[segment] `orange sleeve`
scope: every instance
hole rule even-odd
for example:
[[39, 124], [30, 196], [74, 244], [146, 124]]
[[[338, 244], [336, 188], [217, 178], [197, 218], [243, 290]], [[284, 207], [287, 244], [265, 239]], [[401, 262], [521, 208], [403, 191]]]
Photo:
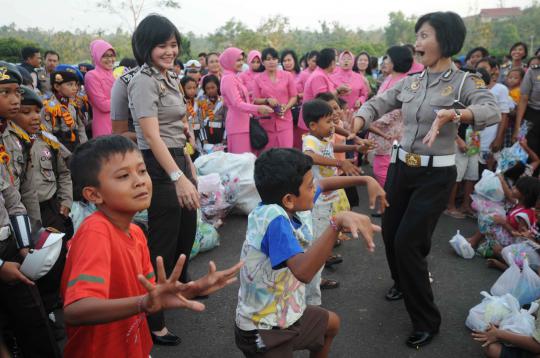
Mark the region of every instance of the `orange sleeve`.
[[146, 237], [143, 232], [141, 228], [134, 224], [132, 224], [133, 229], [132, 231], [138, 243], [138, 245], [141, 251], [142, 266], [143, 270], [143, 274], [150, 282], [155, 284], [156, 278], [153, 266], [151, 261]]
[[109, 297], [109, 291], [111, 267], [111, 254], [110, 237], [111, 233], [105, 222], [98, 220], [87, 220], [85, 225], [81, 227], [76, 235], [72, 240], [69, 250], [66, 263], [66, 272], [64, 272], [64, 307], [72, 303], [81, 299], [91, 297], [104, 299]]

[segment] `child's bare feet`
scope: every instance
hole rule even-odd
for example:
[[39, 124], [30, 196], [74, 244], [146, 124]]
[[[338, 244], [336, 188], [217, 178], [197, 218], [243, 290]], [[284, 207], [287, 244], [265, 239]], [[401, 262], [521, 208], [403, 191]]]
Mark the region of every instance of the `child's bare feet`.
[[493, 268], [498, 269], [502, 271], [504, 271], [509, 267], [505, 264], [497, 259], [490, 258], [492, 259], [487, 259], [487, 265], [489, 268]]
[[476, 249], [480, 243], [483, 238], [483, 236], [478, 230], [474, 235], [466, 239], [471, 245], [474, 249]]

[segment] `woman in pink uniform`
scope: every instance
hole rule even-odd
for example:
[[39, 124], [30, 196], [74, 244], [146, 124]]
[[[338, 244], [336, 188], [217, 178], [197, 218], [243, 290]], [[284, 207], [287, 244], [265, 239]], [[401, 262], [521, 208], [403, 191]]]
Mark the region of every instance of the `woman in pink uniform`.
[[239, 76], [241, 80], [242, 80], [248, 91], [250, 100], [253, 100], [253, 92], [255, 84], [255, 77], [265, 69], [262, 65], [261, 54], [258, 50], [253, 50], [248, 53], [247, 63], [250, 68], [246, 71], [242, 72]]
[[215, 52], [210, 52], [212, 53], [208, 53], [206, 57], [206, 61], [208, 73], [201, 78], [200, 83], [202, 83], [205, 77], [209, 75], [213, 75], [217, 77], [219, 79], [221, 79], [222, 72], [221, 67], [219, 63], [219, 53]]
[[[335, 82], [332, 80], [331, 75], [335, 70], [336, 66], [335, 55], [334, 49], [328, 48], [324, 48], [320, 53], [317, 59], [317, 67], [308, 79], [305, 85], [304, 90], [303, 101], [306, 102], [315, 98], [317, 94], [325, 92], [330, 92], [337, 96], [346, 95], [350, 92], [350, 88], [344, 84], [337, 86]], [[307, 133], [308, 129], [303, 120], [299, 120], [298, 128]], [[302, 113], [299, 117], [302, 118]]]
[[228, 151], [231, 153], [238, 153], [253, 152], [250, 142], [249, 135], [249, 128], [250, 114], [255, 114], [259, 113], [265, 115], [274, 112], [269, 106], [252, 104], [249, 99], [249, 94], [238, 74], [242, 69], [244, 55], [241, 49], [232, 47], [226, 49], [221, 55], [219, 59], [223, 72], [221, 83], [221, 93], [228, 111], [227, 112], [225, 128], [226, 127]]
[[274, 113], [270, 115], [270, 119], [260, 119], [261, 126], [267, 131], [269, 141], [264, 150], [281, 147], [288, 148], [292, 148], [293, 144], [293, 123], [291, 109], [297, 102], [297, 91], [294, 77], [291, 73], [278, 69], [279, 54], [274, 48], [265, 48], [262, 53], [262, 58], [265, 71], [255, 78], [254, 92], [255, 104], [266, 104], [274, 109]]
[[90, 47], [92, 58], [95, 65], [95, 69], [88, 72], [85, 76], [85, 88], [88, 98], [93, 110], [92, 133], [93, 137], [95, 137], [112, 134], [112, 123], [110, 114], [111, 92], [115, 79], [113, 75], [113, 70], [116, 57], [114, 48], [106, 41], [99, 39], [91, 42]]
[[341, 96], [347, 103], [347, 108], [356, 110], [367, 100], [369, 92], [365, 79], [359, 74], [352, 70], [354, 63], [354, 55], [349, 51], [343, 51], [339, 58], [340, 67], [331, 75], [331, 77], [336, 85], [347, 85], [351, 91], [346, 95]]

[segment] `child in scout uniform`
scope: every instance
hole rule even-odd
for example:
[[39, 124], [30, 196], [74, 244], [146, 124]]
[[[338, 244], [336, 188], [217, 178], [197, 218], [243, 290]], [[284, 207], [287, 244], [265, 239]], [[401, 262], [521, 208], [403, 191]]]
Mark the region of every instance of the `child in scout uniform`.
[[[13, 185], [14, 178], [11, 172], [10, 163], [12, 159], [6, 150], [3, 135], [0, 139], [0, 317], [0, 336], [8, 324], [13, 333], [20, 351], [25, 357], [61, 357], [60, 352], [48, 323], [48, 319], [41, 300], [40, 295], [33, 282], [26, 277], [20, 270], [20, 265], [31, 246], [30, 233], [30, 225], [26, 210], [21, 201], [20, 195]], [[20, 107], [20, 85], [22, 81], [22, 77], [13, 65], [0, 61], [0, 131], [5, 132], [7, 119], [17, 114]]]
[[62, 67], [58, 70], [59, 65], [51, 74], [51, 81], [53, 96], [44, 101], [44, 106], [42, 112], [42, 120], [49, 132], [55, 135], [66, 148], [72, 152], [79, 144], [87, 141], [87, 137], [84, 124], [80, 115], [75, 101], [79, 88], [79, 79], [74, 69], [70, 67]]
[[198, 100], [199, 116], [202, 127], [201, 131], [204, 132], [203, 148], [206, 152], [213, 148], [213, 149], [224, 146], [226, 140], [225, 121], [227, 110], [220, 92], [220, 81], [217, 76], [210, 74], [203, 78], [202, 88], [204, 93]]

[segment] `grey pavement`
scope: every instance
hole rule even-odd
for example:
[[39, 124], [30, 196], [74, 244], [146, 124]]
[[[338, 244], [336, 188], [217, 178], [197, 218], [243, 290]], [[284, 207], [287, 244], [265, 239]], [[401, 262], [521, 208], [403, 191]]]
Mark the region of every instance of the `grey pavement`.
[[[441, 330], [430, 345], [416, 350], [407, 347], [404, 342], [411, 330], [410, 322], [402, 301], [389, 302], [384, 299], [384, 294], [392, 284], [386, 262], [382, 239], [379, 234], [376, 240], [376, 252], [372, 254], [367, 252], [361, 241], [347, 241], [335, 251], [344, 256], [344, 262], [333, 271], [325, 270], [324, 276], [339, 280], [341, 288], [323, 292], [323, 306], [338, 313], [341, 318], [341, 330], [333, 344], [330, 357], [430, 357], [482, 357], [479, 345], [472, 340], [464, 323], [469, 309], [481, 300], [480, 291], [489, 289], [500, 273], [487, 268], [483, 259], [476, 257], [471, 260], [464, 260], [454, 254], [448, 242], [459, 227], [464, 236], [472, 233], [476, 225], [473, 219], [456, 220], [442, 215], [432, 239], [432, 249], [429, 258], [429, 266], [434, 278], [433, 290], [443, 318]], [[233, 328], [238, 289], [237, 283], [218, 292], [205, 301], [207, 308], [203, 313], [180, 311], [166, 313], [168, 328], [182, 337], [182, 344], [177, 347], [153, 347], [152, 358], [179, 357], [243, 357], [234, 344]], [[247, 219], [241, 216], [226, 217], [224, 226], [220, 228], [221, 244], [218, 248], [198, 256], [192, 260], [190, 271], [194, 279], [204, 274], [209, 260], [214, 260], [219, 268], [229, 267], [239, 259], [240, 249], [244, 239]], [[366, 189], [360, 187], [361, 206], [355, 210], [368, 214]], [[307, 352], [301, 352], [294, 357], [308, 357]]]

